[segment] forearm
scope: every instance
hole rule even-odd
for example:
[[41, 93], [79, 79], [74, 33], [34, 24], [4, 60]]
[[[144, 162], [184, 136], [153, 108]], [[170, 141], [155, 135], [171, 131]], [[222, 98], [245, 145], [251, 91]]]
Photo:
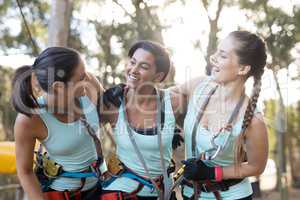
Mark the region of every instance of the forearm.
[[19, 175], [18, 176], [22, 186], [25, 192], [28, 195], [29, 199], [39, 200], [43, 200], [44, 199], [43, 194], [41, 190], [40, 185], [36, 177], [33, 172], [21, 172], [17, 174]]
[[261, 174], [264, 170], [264, 167], [262, 166], [258, 166], [251, 164], [250, 164], [247, 162], [246, 162], [236, 166], [234, 165], [226, 167], [223, 167], [223, 179], [236, 179], [248, 177], [253, 176], [257, 176]]

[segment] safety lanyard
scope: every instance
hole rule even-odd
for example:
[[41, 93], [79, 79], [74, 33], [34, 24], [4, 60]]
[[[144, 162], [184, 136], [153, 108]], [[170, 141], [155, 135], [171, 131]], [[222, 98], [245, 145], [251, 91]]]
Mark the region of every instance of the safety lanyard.
[[[229, 137], [232, 131], [232, 123], [236, 118], [243, 103], [245, 98], [245, 94], [243, 94], [240, 98], [233, 111], [228, 121], [227, 121], [225, 129], [230, 130], [230, 132], [227, 136], [225, 140], [223, 145], [218, 145], [215, 143], [215, 139], [219, 136], [222, 131], [222, 129], [216, 134], [214, 134], [211, 140], [211, 143], [213, 147], [202, 154], [206, 157], [204, 158], [210, 160], [211, 160], [215, 158], [226, 145]], [[192, 155], [195, 159], [196, 155], [196, 145], [197, 147], [196, 140], [196, 136], [198, 127], [201, 120], [203, 116], [205, 110], [208, 104], [211, 97], [215, 92], [218, 87], [219, 86], [215, 86], [209, 91], [208, 95], [203, 104], [202, 104], [197, 116], [192, 131]], [[214, 149], [215, 153], [211, 156], [205, 156], [205, 154], [210, 151], [213, 151]]]
[[[138, 147], [131, 129], [128, 119], [125, 104], [125, 100], [122, 101], [123, 112], [125, 120], [125, 121], [129, 135], [130, 140], [139, 159], [146, 173], [146, 174], [153, 185], [154, 185], [158, 192], [160, 197], [162, 198], [160, 190], [156, 182], [151, 178], [149, 170], [147, 166], [144, 158], [139, 148]], [[164, 176], [167, 174], [167, 170], [164, 163], [163, 156], [162, 134], [161, 133], [162, 127], [163, 129], [161, 122], [161, 111], [164, 106], [161, 99], [162, 98], [159, 94], [157, 89], [155, 87], [156, 92], [157, 112], [156, 121], [156, 125], [158, 137], [158, 143], [160, 151], [160, 155], [161, 165], [163, 172], [164, 178], [168, 178]]]
[[93, 166], [94, 169], [98, 178], [102, 177], [101, 176], [101, 172], [99, 166], [103, 163], [104, 157], [103, 159], [103, 154], [101, 142], [99, 138], [97, 137], [96, 130], [88, 123], [84, 110], [83, 106], [81, 101], [79, 100], [82, 111], [80, 118], [81, 123], [83, 124], [86, 129], [88, 133], [91, 137], [92, 138], [95, 145], [96, 150], [97, 158], [96, 166]]

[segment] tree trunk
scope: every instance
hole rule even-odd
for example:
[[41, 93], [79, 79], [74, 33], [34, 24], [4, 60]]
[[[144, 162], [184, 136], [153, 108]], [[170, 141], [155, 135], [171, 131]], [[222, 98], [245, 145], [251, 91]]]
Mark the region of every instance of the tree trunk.
[[277, 134], [278, 146], [278, 150], [277, 152], [279, 164], [279, 176], [277, 176], [277, 182], [280, 189], [281, 199], [285, 200], [286, 199], [288, 198], [287, 187], [287, 180], [286, 159], [285, 154], [286, 126], [286, 122], [285, 109], [279, 83], [277, 76], [277, 73], [273, 70], [272, 69], [274, 79], [276, 84], [276, 88], [279, 96], [279, 104], [277, 107], [275, 130]]
[[223, 0], [219, 0], [218, 2], [216, 14], [216, 16], [213, 20], [209, 15], [208, 10], [208, 2], [205, 0], [201, 0], [201, 2], [203, 6], [207, 13], [208, 21], [209, 19], [210, 28], [208, 46], [207, 46], [205, 58], [207, 63], [206, 68], [206, 74], [209, 75], [211, 74], [211, 68], [209, 64], [209, 58], [216, 49], [217, 45], [217, 34], [219, 30], [218, 29], [218, 23], [220, 15], [221, 12], [224, 6], [224, 2]]
[[51, 6], [51, 16], [49, 24], [49, 31], [48, 46], [67, 46], [68, 36], [69, 36], [70, 22], [71, 15], [72, 11], [72, 0], [52, 0]]

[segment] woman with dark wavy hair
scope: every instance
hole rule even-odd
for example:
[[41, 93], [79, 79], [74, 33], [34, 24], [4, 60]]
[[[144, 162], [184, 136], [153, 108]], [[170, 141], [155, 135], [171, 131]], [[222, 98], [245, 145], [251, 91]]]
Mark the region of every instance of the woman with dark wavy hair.
[[[172, 149], [175, 127], [182, 117], [183, 110], [181, 102], [180, 96], [168, 90], [160, 90], [157, 85], [163, 82], [169, 72], [171, 65], [170, 59], [168, 54], [164, 47], [154, 42], [148, 41], [139, 41], [130, 48], [128, 54], [129, 60], [126, 66], [125, 74], [126, 80], [126, 91], [121, 96], [121, 106], [105, 118], [103, 115], [103, 120], [112, 124], [113, 128], [113, 134], [116, 144], [116, 155], [117, 159], [113, 159], [112, 162], [107, 161], [109, 172], [113, 176], [108, 184], [103, 188], [102, 200], [126, 199], [139, 200], [155, 200], [159, 197], [164, 198], [163, 190], [171, 186], [172, 182], [169, 175], [172, 155]], [[114, 93], [115, 88], [107, 90]]]

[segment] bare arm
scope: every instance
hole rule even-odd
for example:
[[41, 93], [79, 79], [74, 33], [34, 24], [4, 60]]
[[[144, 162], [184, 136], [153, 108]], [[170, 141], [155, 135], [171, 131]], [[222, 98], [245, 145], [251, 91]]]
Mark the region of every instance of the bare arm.
[[261, 114], [256, 114], [246, 132], [246, 146], [248, 162], [243, 163], [236, 171], [234, 166], [227, 167], [223, 168], [223, 178], [226, 179], [236, 178], [240, 178], [260, 175], [264, 171], [266, 164], [268, 156], [268, 141], [267, 130], [265, 125], [263, 121], [263, 118]]
[[15, 138], [16, 146], [16, 160], [17, 174], [19, 178], [21, 184], [24, 190], [28, 195], [30, 199], [44, 199], [39, 183], [33, 171], [33, 161], [34, 149], [36, 137], [33, 133], [37, 128], [32, 124], [36, 124], [36, 121], [22, 114], [18, 114], [15, 124], [14, 129]]
[[174, 113], [174, 115], [176, 119], [176, 124], [180, 126], [181, 128], [183, 127], [184, 119], [186, 114], [187, 108], [187, 96], [180, 93], [173, 92], [172, 89], [170, 92], [172, 108]]
[[192, 95], [195, 89], [206, 77], [204, 76], [200, 77], [198, 77], [188, 81], [182, 84], [171, 87], [170, 88], [172, 92], [177, 93], [178, 93], [187, 97], [188, 100], [191, 95]]
[[101, 97], [102, 93], [103, 95], [104, 89], [102, 85], [96, 77], [90, 73], [87, 73], [86, 82], [86, 87], [85, 87], [87, 95], [91, 100], [94, 104], [95, 105], [97, 105], [97, 101], [100, 95]]

